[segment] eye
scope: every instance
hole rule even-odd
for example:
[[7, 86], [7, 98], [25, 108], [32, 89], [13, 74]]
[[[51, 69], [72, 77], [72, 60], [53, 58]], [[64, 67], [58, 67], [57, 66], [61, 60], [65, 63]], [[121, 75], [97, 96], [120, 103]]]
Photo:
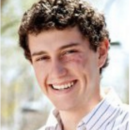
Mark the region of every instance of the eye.
[[64, 52], [63, 55], [69, 54], [73, 54], [79, 52], [76, 50], [68, 50]]
[[49, 56], [44, 56], [37, 58], [36, 61], [45, 61], [50, 59]]

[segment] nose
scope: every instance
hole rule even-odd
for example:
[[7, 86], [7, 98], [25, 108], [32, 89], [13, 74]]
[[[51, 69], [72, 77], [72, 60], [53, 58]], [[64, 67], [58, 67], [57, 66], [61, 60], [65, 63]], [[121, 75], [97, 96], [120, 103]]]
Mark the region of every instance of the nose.
[[67, 70], [64, 65], [60, 60], [56, 60], [52, 62], [52, 65], [50, 71], [50, 75], [51, 79], [58, 79], [63, 77], [67, 74]]

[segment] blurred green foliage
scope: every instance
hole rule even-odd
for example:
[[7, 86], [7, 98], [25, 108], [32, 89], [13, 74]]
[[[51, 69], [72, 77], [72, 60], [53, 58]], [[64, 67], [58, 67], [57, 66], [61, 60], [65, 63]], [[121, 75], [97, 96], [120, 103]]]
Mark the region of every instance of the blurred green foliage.
[[14, 122], [13, 118], [14, 118], [15, 113], [21, 104], [22, 101], [26, 100], [30, 100], [38, 97], [41, 96], [40, 90], [37, 90], [36, 94], [34, 94], [34, 89], [36, 85], [36, 82], [30, 63], [24, 58], [23, 51], [19, 46], [18, 43], [18, 30], [22, 16], [25, 11], [29, 7], [37, 0], [34, 0], [7, 0], [2, 0], [1, 3], [1, 38], [2, 36], [1, 43], [1, 68], [2, 73], [1, 80], [1, 87], [2, 85], [1, 92], [1, 115], [2, 125], [12, 125]]

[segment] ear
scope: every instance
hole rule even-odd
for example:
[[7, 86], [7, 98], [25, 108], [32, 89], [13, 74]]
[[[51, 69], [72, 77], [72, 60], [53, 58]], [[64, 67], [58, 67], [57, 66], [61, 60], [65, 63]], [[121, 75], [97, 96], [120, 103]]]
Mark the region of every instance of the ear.
[[98, 51], [98, 63], [100, 69], [105, 63], [108, 56], [109, 42], [109, 41], [106, 37], [101, 43], [99, 47], [98, 48], [97, 53]]

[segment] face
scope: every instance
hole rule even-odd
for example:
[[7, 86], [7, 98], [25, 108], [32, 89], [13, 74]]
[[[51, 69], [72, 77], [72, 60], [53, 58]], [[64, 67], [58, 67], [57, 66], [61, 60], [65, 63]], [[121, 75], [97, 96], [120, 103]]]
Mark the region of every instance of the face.
[[44, 93], [59, 110], [73, 110], [74, 108], [83, 107], [87, 102], [96, 100], [99, 95], [99, 83], [100, 77], [99, 70], [105, 60], [101, 60], [99, 55], [100, 55], [99, 51], [95, 52], [89, 48], [89, 41], [80, 34], [79, 30], [75, 27], [73, 28], [68, 28], [64, 30], [55, 30], [57, 29], [45, 31], [37, 35], [31, 34], [28, 36], [30, 52], [31, 52], [32, 64], [34, 68], [38, 82], [41, 88]]

